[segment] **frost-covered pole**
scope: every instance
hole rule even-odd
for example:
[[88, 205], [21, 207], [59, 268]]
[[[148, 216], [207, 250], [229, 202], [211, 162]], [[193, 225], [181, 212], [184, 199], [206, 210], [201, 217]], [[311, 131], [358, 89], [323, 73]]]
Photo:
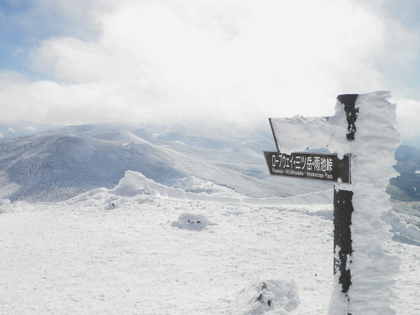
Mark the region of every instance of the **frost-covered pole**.
[[[346, 299], [349, 300], [348, 293], [351, 283], [351, 272], [350, 268], [351, 260], [351, 256], [353, 251], [352, 246], [351, 230], [353, 207], [352, 198], [353, 200], [353, 192], [350, 190], [340, 190], [339, 185], [335, 185], [334, 194], [334, 221], [334, 273], [338, 275], [338, 281], [341, 286], [341, 291]], [[347, 127], [346, 140], [351, 141], [355, 140], [356, 125], [355, 125], [358, 115], [358, 108], [355, 106], [358, 94], [347, 94], [337, 96], [337, 101], [343, 105], [343, 109], [346, 115]]]
[[[395, 128], [396, 105], [388, 102], [390, 92], [376, 92], [367, 94], [340, 95], [337, 99], [336, 114], [329, 120], [333, 127], [330, 149], [340, 153], [351, 153], [351, 185], [335, 183], [334, 202], [334, 219], [335, 285], [330, 306], [330, 315], [345, 315], [396, 314], [391, 307], [393, 279], [393, 274], [398, 270], [399, 260], [385, 253], [382, 244], [390, 237], [389, 228], [380, 218], [382, 213], [392, 209], [386, 189], [390, 178], [397, 175], [393, 167], [395, 150], [399, 144], [399, 135]], [[342, 130], [342, 125], [346, 125], [346, 130]]]

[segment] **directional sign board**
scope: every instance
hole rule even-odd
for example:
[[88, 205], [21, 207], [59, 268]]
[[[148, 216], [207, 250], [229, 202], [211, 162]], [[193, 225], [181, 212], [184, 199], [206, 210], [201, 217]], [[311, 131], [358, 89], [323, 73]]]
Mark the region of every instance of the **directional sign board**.
[[278, 152], [268, 152], [264, 152], [270, 174], [273, 175], [287, 176], [328, 181], [347, 183], [351, 183], [350, 172], [350, 155], [344, 155], [342, 159], [338, 158], [337, 154], [307, 153], [308, 152], [287, 154]]

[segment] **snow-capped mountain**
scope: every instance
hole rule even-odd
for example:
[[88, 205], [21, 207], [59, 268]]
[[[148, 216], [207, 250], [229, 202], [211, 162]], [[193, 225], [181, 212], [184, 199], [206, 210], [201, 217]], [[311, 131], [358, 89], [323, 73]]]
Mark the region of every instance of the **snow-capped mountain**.
[[390, 184], [394, 187], [389, 189], [389, 192], [394, 199], [404, 201], [420, 201], [420, 148], [402, 145], [397, 149], [395, 157], [398, 162], [395, 166], [396, 170], [400, 173], [400, 176], [390, 179]]
[[[158, 183], [189, 190], [213, 193], [221, 189], [251, 197], [282, 197], [309, 192], [331, 189], [331, 184], [293, 179], [273, 177], [268, 174], [262, 151], [276, 150], [269, 127], [251, 131], [241, 128], [216, 126], [212, 129], [195, 128], [191, 129], [179, 125], [169, 128], [154, 126], [144, 127], [122, 124], [90, 124], [57, 128], [41, 132], [28, 128], [34, 124], [14, 124], [29, 133], [23, 136], [0, 139], [0, 197], [13, 200], [52, 201], [64, 200], [91, 189], [102, 187], [113, 188], [124, 175], [125, 170], [138, 171]], [[405, 208], [417, 207], [417, 203], [420, 199], [420, 164], [418, 163], [419, 149], [403, 145], [398, 148], [396, 154], [397, 163], [395, 167], [400, 174], [397, 178], [391, 179], [388, 191], [394, 203]], [[49, 126], [39, 125], [37, 129], [46, 130]]]
[[224, 187], [234, 193], [250, 197], [292, 196], [296, 194], [331, 189], [330, 185], [322, 183], [313, 183], [309, 186], [297, 180], [272, 178], [268, 174], [262, 151], [273, 147], [273, 142], [269, 137], [260, 133], [223, 130], [190, 131], [182, 128], [166, 130], [141, 129], [123, 125], [83, 125], [51, 130], [47, 132], [1, 140], [0, 153], [1, 197], [13, 200], [44, 201], [55, 201], [67, 199], [94, 188], [113, 188], [128, 170], [136, 171], [157, 182], [168, 186], [212, 193]]
[[56, 126], [49, 124], [44, 124], [33, 122], [27, 122], [21, 121], [23, 122], [7, 123], [0, 123], [0, 139], [3, 139], [28, 135], [34, 134], [40, 132], [52, 129], [63, 127], [64, 126]]

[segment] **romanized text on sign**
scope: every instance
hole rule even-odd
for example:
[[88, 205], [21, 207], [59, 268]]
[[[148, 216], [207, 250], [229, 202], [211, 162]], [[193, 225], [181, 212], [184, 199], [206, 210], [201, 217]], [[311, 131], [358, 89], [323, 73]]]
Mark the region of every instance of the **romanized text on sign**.
[[350, 183], [350, 155], [344, 155], [343, 159], [338, 158], [337, 154], [307, 153], [296, 153], [288, 154], [277, 152], [264, 152], [269, 170], [272, 175], [288, 176], [337, 182]]

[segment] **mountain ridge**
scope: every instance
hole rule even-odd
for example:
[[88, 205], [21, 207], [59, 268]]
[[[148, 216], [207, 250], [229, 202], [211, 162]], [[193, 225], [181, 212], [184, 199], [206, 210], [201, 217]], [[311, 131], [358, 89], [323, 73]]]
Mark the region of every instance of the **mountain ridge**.
[[[171, 187], [188, 189], [194, 179], [202, 181], [200, 185], [226, 187], [242, 195], [254, 198], [287, 197], [294, 195], [331, 189], [330, 183], [284, 178], [269, 175], [262, 151], [276, 150], [269, 128], [252, 130], [224, 126], [220, 128], [184, 127], [179, 125], [175, 128], [152, 126], [152, 127], [123, 124], [86, 124], [52, 129], [18, 137], [7, 138], [0, 140], [0, 197], [12, 200], [45, 201], [65, 200], [88, 190], [102, 187], [110, 189], [116, 186], [127, 170], [139, 172], [158, 183]], [[403, 145], [398, 148], [396, 154], [397, 163], [395, 167], [401, 175], [391, 180], [387, 190], [393, 200], [404, 202], [420, 202], [420, 176], [416, 173], [420, 168], [420, 163], [415, 159], [420, 153], [420, 149]]]
[[262, 141], [260, 136], [242, 135], [238, 138], [221, 136], [214, 133], [210, 135], [195, 132], [193, 140], [188, 144], [189, 131], [185, 133], [157, 132], [151, 130], [139, 129], [128, 131], [126, 126], [121, 127], [102, 125], [84, 125], [67, 127], [29, 135], [1, 140], [0, 155], [0, 171], [2, 175], [1, 183], [3, 188], [0, 197], [12, 200], [43, 201], [55, 201], [64, 200], [94, 188], [114, 188], [127, 170], [141, 172], [144, 176], [169, 187], [179, 187], [183, 180], [187, 186], [193, 176], [236, 191], [237, 193], [251, 197], [283, 197], [306, 192], [326, 190], [326, 186], [318, 182], [311, 189], [291, 178], [280, 181], [271, 177], [266, 172], [266, 166], [262, 153], [257, 153], [261, 148], [269, 144], [268, 140]]

